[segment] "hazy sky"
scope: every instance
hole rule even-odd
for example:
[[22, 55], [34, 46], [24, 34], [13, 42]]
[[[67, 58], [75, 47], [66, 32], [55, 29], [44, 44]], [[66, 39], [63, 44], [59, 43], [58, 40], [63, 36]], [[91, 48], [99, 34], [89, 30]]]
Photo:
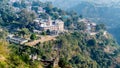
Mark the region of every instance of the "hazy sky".
[[110, 3], [116, 3], [120, 2], [120, 0], [86, 0], [89, 1], [100, 3], [107, 3], [105, 4]]

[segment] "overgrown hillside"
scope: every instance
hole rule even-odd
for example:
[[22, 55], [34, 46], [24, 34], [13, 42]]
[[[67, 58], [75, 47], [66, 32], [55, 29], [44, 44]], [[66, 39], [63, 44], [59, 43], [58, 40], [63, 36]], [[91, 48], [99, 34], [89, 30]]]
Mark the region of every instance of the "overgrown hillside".
[[15, 48], [19, 46], [17, 45], [13, 45], [12, 43], [12, 45], [3, 40], [0, 40], [0, 68], [34, 68], [32, 67], [38, 68], [42, 68], [41, 64], [37, 62], [32, 62], [29, 60], [29, 56], [28, 56], [25, 54], [18, 55], [16, 52], [20, 49], [17, 49]]
[[[119, 14], [120, 10], [119, 6], [118, 8], [117, 5], [113, 4], [114, 5], [110, 7], [99, 5], [92, 3], [87, 2], [83, 2], [81, 3], [80, 3], [73, 7], [69, 8], [69, 10], [73, 10], [80, 14], [81, 14], [85, 17], [91, 19], [91, 20], [96, 22], [99, 23], [104, 23], [107, 27], [108, 31], [115, 37], [118, 42], [119, 43], [120, 43], [120, 39], [118, 38], [120, 38], [119, 31], [120, 33], [119, 29], [120, 27], [117, 25], [120, 25], [119, 22], [119, 17], [120, 19]], [[114, 7], [115, 6], [117, 7]]]
[[[6, 41], [1, 41], [0, 49], [0, 59], [1, 59], [0, 63], [0, 67], [6, 68], [7, 67], [15, 67], [19, 68], [24, 67], [32, 68], [34, 67], [39, 68], [42, 64], [44, 68], [44, 66], [41, 61], [36, 60], [34, 61], [31, 60], [31, 58], [29, 58], [29, 55], [36, 55], [40, 58], [46, 60], [50, 60], [57, 56], [58, 55], [58, 51], [57, 53], [56, 49], [59, 50], [60, 53], [58, 59], [59, 57], [58, 65], [62, 68], [82, 68], [99, 68], [103, 67], [108, 68], [112, 67], [115, 68], [119, 68], [119, 60], [116, 61], [116, 58], [119, 58], [120, 51], [119, 47], [113, 39], [109, 35], [109, 33], [107, 37], [106, 37], [101, 34], [99, 34], [95, 36], [90, 36], [84, 33], [75, 32], [73, 33], [63, 34], [58, 37], [56, 41], [50, 41], [42, 43], [40, 43], [33, 47], [16, 45], [11, 45], [5, 42]], [[49, 68], [52, 66], [48, 67]]]
[[[50, 2], [43, 3], [39, 1], [28, 1], [23, 0], [20, 2], [13, 2], [1, 1], [0, 4], [0, 31], [0, 42], [0, 68], [60, 68], [58, 67], [65, 68], [120, 68], [120, 47], [111, 35], [107, 32], [104, 24], [96, 24], [88, 20], [87, 19], [87, 24], [85, 19], [80, 15], [74, 12], [66, 12], [63, 10], [53, 6]], [[40, 42], [32, 46], [30, 46], [23, 44], [17, 44], [10, 42], [6, 41], [6, 39], [7, 35], [12, 33], [13, 34], [18, 37], [26, 38], [31, 39], [27, 42], [35, 41], [40, 38], [45, 36], [48, 35], [52, 37], [53, 36], [49, 35], [49, 31], [43, 31], [41, 34], [33, 33], [36, 28], [36, 26], [33, 22], [34, 19], [39, 18], [43, 19], [47, 19], [50, 17], [54, 20], [59, 19], [63, 21], [64, 22], [65, 32], [62, 32], [58, 35], [53, 38], [55, 38], [54, 40], [50, 40], [44, 42]], [[38, 13], [39, 8], [43, 8], [41, 9], [46, 11], [41, 13]], [[28, 7], [32, 7], [31, 9]], [[85, 21], [81, 21], [81, 20], [85, 20]], [[47, 38], [43, 38], [45, 39], [47, 40]]]

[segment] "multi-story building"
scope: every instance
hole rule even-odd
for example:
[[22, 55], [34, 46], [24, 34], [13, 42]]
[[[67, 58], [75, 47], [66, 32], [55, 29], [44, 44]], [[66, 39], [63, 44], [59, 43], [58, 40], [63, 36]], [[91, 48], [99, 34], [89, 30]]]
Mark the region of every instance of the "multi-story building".
[[36, 25], [37, 28], [39, 28], [39, 30], [44, 30], [44, 31], [48, 30], [53, 31], [60, 31], [60, 32], [64, 31], [64, 22], [60, 20], [51, 20], [50, 18], [48, 19], [35, 19], [34, 21]]

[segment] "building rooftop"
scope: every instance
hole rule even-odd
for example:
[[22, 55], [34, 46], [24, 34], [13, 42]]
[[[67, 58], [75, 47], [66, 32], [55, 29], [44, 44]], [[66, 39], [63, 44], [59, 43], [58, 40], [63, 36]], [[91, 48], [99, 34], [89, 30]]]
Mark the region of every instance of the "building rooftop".
[[26, 39], [18, 37], [19, 36], [14, 36], [11, 38], [13, 38], [20, 41], [25, 41]]
[[8, 35], [7, 39], [12, 39], [22, 42], [22, 41], [26, 41], [28, 39], [21, 38], [17, 36], [15, 36], [11, 34], [12, 35]]

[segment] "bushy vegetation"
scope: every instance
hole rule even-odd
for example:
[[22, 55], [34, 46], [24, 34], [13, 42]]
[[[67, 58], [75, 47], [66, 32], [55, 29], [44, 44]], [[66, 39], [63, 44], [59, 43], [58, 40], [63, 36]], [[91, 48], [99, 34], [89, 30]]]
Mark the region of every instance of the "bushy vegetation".
[[27, 68], [25, 67], [29, 68], [33, 68], [33, 67], [37, 68], [41, 66], [42, 67], [40, 63], [36, 61], [34, 62], [31, 61], [28, 54], [25, 53], [25, 51], [20, 52], [22, 51], [20, 50], [18, 45], [11, 44], [11, 45], [5, 41], [1, 40], [0, 41], [0, 68], [10, 68], [8, 67], [13, 68]]
[[[1, 39], [3, 39], [7, 36], [5, 35], [9, 32], [12, 33], [13, 33], [19, 36], [24, 37], [27, 35], [31, 35], [30, 38], [31, 40], [35, 40], [36, 38], [36, 34], [32, 33], [34, 28], [35, 28], [34, 25], [33, 20], [38, 17], [40, 17], [44, 19], [47, 19], [49, 16], [53, 18], [51, 19], [60, 19], [65, 22], [65, 28], [69, 30], [68, 32], [60, 34], [55, 40], [48, 41], [43, 43], [39, 43], [32, 47], [24, 45], [19, 45], [6, 43], [5, 41], [0, 41], [0, 68], [9, 68], [7, 67], [16, 68], [38, 68], [44, 66], [40, 60], [49, 60], [53, 59], [58, 55], [58, 51], [60, 52], [59, 57], [58, 66], [62, 68], [107, 68], [114, 67], [119, 68], [119, 64], [116, 60], [115, 62], [115, 57], [118, 57], [120, 53], [120, 50], [118, 45], [109, 34], [104, 35], [105, 26], [102, 24], [97, 25], [97, 27], [95, 28], [98, 33], [96, 35], [92, 36], [88, 34], [85, 32], [83, 31], [87, 28], [86, 25], [82, 22], [78, 22], [78, 19], [83, 17], [81, 16], [83, 15], [79, 15], [73, 11], [69, 12], [65, 12], [65, 11], [52, 6], [52, 4], [48, 2], [47, 3], [43, 3], [34, 1], [32, 3], [32, 10], [34, 11], [28, 11], [27, 8], [28, 3], [27, 5], [23, 0], [23, 3], [21, 4], [17, 2], [13, 3], [13, 5], [7, 6], [10, 5], [5, 2], [7, 1], [4, 1], [0, 2], [1, 7], [0, 8], [0, 26], [4, 27], [4, 29], [8, 30], [8, 32], [7, 31], [0, 32]], [[37, 13], [38, 7], [43, 7], [44, 10], [46, 10], [46, 13]], [[47, 30], [46, 32], [44, 31], [40, 34], [45, 35], [49, 35], [51, 31]], [[21, 9], [23, 9], [18, 12], [13, 11], [14, 9], [12, 8], [17, 7]], [[32, 55], [36, 56], [40, 59], [33, 60], [35, 59], [29, 57]], [[107, 49], [106, 50], [107, 46], [110, 50], [106, 51]], [[19, 28], [19, 29], [16, 33], [17, 28]], [[51, 66], [47, 67], [50, 68]]]
[[36, 34], [32, 34], [30, 37], [31, 40], [35, 40], [36, 38]]
[[[58, 54], [55, 50], [56, 48], [61, 51], [60, 52], [59, 63], [58, 63], [60, 67], [65, 68], [69, 67], [72, 68], [70, 67], [79, 68], [97, 68], [106, 67], [108, 68], [114, 65], [115, 67], [119, 65], [115, 60], [114, 62], [115, 57], [119, 55], [120, 53], [118, 51], [120, 50], [116, 47], [120, 47], [114, 42], [111, 42], [107, 45], [107, 44], [105, 45], [99, 44], [99, 41], [102, 41], [100, 42], [104, 44], [107, 43], [103, 41], [106, 41], [102, 39], [98, 39], [94, 37], [88, 35], [84, 33], [75, 32], [73, 33], [64, 34], [60, 35], [57, 39], [59, 40], [54, 41], [50, 41], [42, 43], [37, 44], [35, 47], [36, 48], [28, 47], [29, 46], [25, 47], [21, 46], [17, 47], [21, 49], [16, 49], [16, 50], [19, 55], [24, 54], [22, 55], [28, 54], [28, 55], [32, 54], [36, 54], [42, 59], [46, 60], [50, 60], [52, 56], [53, 59]], [[117, 49], [114, 50], [110, 53], [104, 51], [104, 48], [108, 46], [109, 48], [109, 46], [114, 48], [114, 47], [118, 49], [116, 50]], [[105, 40], [109, 40], [111, 39], [111, 41], [113, 40], [111, 38], [105, 38], [107, 39]], [[108, 45], [110, 44], [115, 44], [113, 45]], [[92, 42], [89, 42], [90, 41]], [[18, 51], [19, 50], [21, 51]], [[115, 64], [116, 63], [118, 64]]]

